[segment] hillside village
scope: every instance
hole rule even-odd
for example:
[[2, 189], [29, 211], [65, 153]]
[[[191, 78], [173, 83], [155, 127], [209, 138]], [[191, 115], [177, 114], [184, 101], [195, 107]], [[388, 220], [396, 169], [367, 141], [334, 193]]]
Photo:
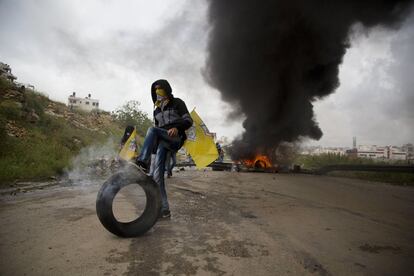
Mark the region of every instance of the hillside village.
[[34, 91], [33, 87], [16, 82], [17, 77], [12, 74], [11, 69], [7, 64], [1, 63], [0, 90], [0, 152], [2, 157], [0, 161], [0, 182], [11, 181], [22, 178], [33, 179], [48, 177], [62, 173], [64, 168], [70, 165], [70, 160], [84, 147], [92, 144], [103, 143], [112, 137], [116, 142], [122, 134], [123, 126], [108, 112], [95, 108], [89, 112], [82, 109], [51, 100], [40, 92]]

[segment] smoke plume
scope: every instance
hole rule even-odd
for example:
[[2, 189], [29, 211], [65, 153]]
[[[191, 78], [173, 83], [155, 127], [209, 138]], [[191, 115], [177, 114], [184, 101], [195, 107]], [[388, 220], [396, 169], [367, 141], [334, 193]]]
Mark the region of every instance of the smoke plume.
[[209, 84], [220, 91], [223, 99], [233, 105], [235, 110], [233, 116], [246, 116], [243, 126], [245, 130], [241, 137], [234, 141], [231, 153], [234, 159], [248, 158], [257, 153], [274, 153], [280, 143], [297, 141], [300, 137], [321, 138], [322, 132], [314, 118], [312, 102], [330, 94], [339, 86], [338, 71], [344, 55], [349, 45], [350, 30], [353, 25], [359, 23], [368, 29], [377, 26], [397, 29], [405, 16], [409, 14], [413, 1], [377, 1], [371, 0], [363, 1], [317, 0], [313, 1], [301, 0], [284, 1], [280, 0], [265, 0], [261, 1], [245, 0], [209, 0], [209, 22], [211, 27], [208, 48], [208, 57], [205, 70], [205, 76]]
[[66, 168], [66, 175], [71, 184], [79, 186], [87, 186], [96, 183], [97, 179], [101, 180], [104, 177], [112, 173], [112, 168], [117, 152], [114, 145], [117, 145], [111, 137], [103, 144], [94, 144], [81, 149], [80, 153], [75, 157], [73, 159], [70, 168]]

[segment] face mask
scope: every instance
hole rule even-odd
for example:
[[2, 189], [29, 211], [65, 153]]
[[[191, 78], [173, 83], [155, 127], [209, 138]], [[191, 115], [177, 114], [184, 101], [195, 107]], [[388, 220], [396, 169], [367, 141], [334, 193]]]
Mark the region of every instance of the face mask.
[[163, 96], [157, 95], [157, 101], [161, 102], [167, 100], [167, 97]]
[[160, 88], [157, 88], [155, 91], [157, 95], [164, 96], [164, 97], [168, 95], [167, 94], [164, 89]]
[[164, 107], [168, 102], [168, 97], [159, 95], [157, 93], [157, 99], [155, 103], [156, 106], [159, 107]]

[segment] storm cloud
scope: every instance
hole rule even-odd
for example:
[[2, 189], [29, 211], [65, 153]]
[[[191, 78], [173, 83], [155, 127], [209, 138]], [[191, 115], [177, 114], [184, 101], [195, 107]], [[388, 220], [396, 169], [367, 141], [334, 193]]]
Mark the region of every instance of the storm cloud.
[[211, 26], [205, 75], [210, 85], [219, 90], [223, 99], [233, 105], [235, 109], [233, 116], [246, 116], [243, 126], [245, 131], [240, 138], [233, 143], [233, 158], [250, 157], [259, 152], [267, 153], [273, 150], [283, 141], [290, 142], [297, 141], [300, 137], [321, 138], [322, 132], [314, 118], [313, 101], [321, 99], [334, 92], [339, 86], [339, 67], [347, 50], [350, 46], [350, 34], [356, 24], [360, 24], [367, 32], [371, 28], [381, 26], [392, 29], [397, 29], [408, 14], [412, 6], [412, 1], [251, 1], [226, 1], [210, 0], [209, 13], [209, 21]]

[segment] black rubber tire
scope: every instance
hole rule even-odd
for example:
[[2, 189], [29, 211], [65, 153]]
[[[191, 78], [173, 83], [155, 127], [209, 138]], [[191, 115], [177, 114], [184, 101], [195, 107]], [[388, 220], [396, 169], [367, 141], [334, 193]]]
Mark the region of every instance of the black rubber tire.
[[[96, 209], [97, 215], [100, 221], [107, 230], [116, 235], [122, 237], [135, 237], [143, 234], [153, 227], [159, 217], [161, 206], [161, 199], [158, 187], [154, 180], [143, 172], [133, 165], [128, 165], [120, 171], [112, 175], [102, 186], [98, 193], [96, 203]], [[146, 193], [146, 205], [143, 214], [133, 221], [124, 223], [117, 221], [114, 215], [112, 206], [115, 196], [121, 189], [128, 185], [140, 185]]]

